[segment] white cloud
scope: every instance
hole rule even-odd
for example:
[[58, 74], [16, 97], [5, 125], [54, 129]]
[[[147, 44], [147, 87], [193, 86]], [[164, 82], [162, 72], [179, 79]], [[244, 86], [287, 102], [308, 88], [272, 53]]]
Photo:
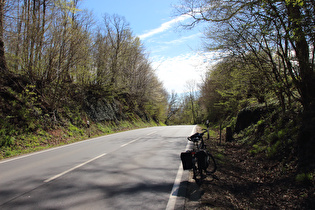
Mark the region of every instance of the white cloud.
[[219, 54], [216, 52], [208, 52], [206, 53], [198, 52], [196, 53], [190, 53], [184, 54], [174, 57], [166, 57], [155, 58], [152, 64], [153, 68], [156, 69], [156, 73], [160, 80], [163, 82], [164, 86], [168, 92], [174, 91], [178, 93], [183, 93], [187, 91], [185, 87], [188, 81], [194, 80], [197, 84], [202, 82], [202, 76], [204, 76], [209, 66], [214, 64]]
[[165, 39], [167, 40], [161, 39], [153, 41], [155, 42], [150, 42], [151, 46], [151, 54], [161, 54], [166, 55], [172, 53], [177, 53], [179, 52], [181, 54], [183, 50], [187, 51], [187, 48], [190, 52], [192, 50], [190, 46], [190, 44], [194, 44], [198, 42], [195, 41], [200, 39], [198, 38], [203, 34], [199, 32], [188, 36], [181, 37], [176, 39], [169, 40]]
[[191, 17], [188, 15], [182, 15], [180, 16], [175, 18], [169, 21], [162, 24], [161, 25], [160, 27], [153, 29], [143, 34], [138, 36], [141, 39], [145, 39], [149, 37], [154, 36], [156, 34], [161, 33], [169, 29], [175, 24], [179, 22], [183, 21]]
[[190, 39], [196, 39], [194, 38], [199, 37], [203, 34], [199, 32], [199, 33], [194, 34], [189, 36], [181, 37], [181, 38], [170, 41], [163, 42], [163, 44], [167, 44], [168, 45], [173, 44], [177, 44], [185, 42], [189, 40]]

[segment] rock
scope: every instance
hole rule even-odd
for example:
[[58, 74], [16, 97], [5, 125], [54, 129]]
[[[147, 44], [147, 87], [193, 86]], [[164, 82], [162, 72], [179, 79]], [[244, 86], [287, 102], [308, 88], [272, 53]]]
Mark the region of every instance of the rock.
[[242, 110], [238, 113], [236, 124], [234, 130], [235, 133], [239, 133], [242, 130], [253, 124], [257, 123], [261, 118], [269, 109], [262, 106], [257, 106], [259, 107], [252, 107], [246, 108]]

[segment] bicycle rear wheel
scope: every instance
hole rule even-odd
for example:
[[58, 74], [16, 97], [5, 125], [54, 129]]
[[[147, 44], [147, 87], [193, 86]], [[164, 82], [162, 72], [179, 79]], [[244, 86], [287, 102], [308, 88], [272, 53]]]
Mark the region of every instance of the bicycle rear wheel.
[[193, 168], [193, 179], [195, 179], [196, 181], [197, 177], [197, 168], [194, 164], [192, 170]]
[[204, 177], [203, 173], [203, 169], [199, 166], [198, 161], [195, 161], [193, 165], [193, 178], [196, 182], [200, 182]]
[[214, 158], [208, 151], [207, 154], [207, 159], [208, 165], [207, 170], [206, 168], [207, 173], [211, 173], [211, 174], [215, 172], [217, 170], [217, 166]]

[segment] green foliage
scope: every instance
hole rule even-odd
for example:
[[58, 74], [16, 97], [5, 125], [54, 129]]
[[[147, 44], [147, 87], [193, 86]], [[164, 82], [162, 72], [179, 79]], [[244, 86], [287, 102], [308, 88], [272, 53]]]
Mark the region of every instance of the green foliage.
[[[246, 63], [239, 57], [230, 57], [225, 59], [210, 69], [206, 80], [201, 88], [201, 96], [200, 101], [202, 105], [201, 107], [207, 107], [205, 110], [205, 116], [213, 122], [223, 121], [227, 118], [235, 117], [240, 110], [246, 107], [264, 103], [272, 96], [271, 85], [258, 68], [251, 64]], [[247, 59], [252, 59], [250, 54]]]
[[77, 9], [75, 3], [74, 3], [75, 1], [60, 0], [56, 0], [55, 2], [54, 0], [54, 4], [59, 7], [63, 10], [65, 11], [69, 11], [69, 12], [74, 14], [82, 10]]
[[303, 7], [304, 3], [304, 0], [285, 0], [286, 4], [288, 5], [289, 4], [293, 4], [294, 6], [298, 6]]
[[267, 156], [272, 157], [276, 155], [277, 153], [278, 152], [279, 152], [282, 142], [283, 141], [279, 140], [277, 141], [267, 148]]
[[314, 182], [314, 174], [312, 173], [300, 173], [302, 174], [297, 174], [295, 179], [296, 181], [297, 182], [301, 184], [306, 184], [308, 185], [312, 183], [313, 180]]
[[258, 144], [254, 144], [252, 147], [254, 148], [248, 152], [250, 152], [250, 154], [256, 154], [261, 153], [261, 152], [266, 150], [266, 146], [265, 146]]
[[14, 136], [17, 135], [18, 132], [16, 131], [14, 126], [7, 122], [6, 119], [0, 119], [0, 125], [1, 123], [0, 130], [0, 147], [9, 147], [14, 144], [15, 138]]
[[16, 121], [23, 128], [27, 131], [32, 131], [37, 129], [39, 125], [37, 121], [41, 119], [41, 115], [43, 114], [41, 107], [40, 109], [39, 97], [35, 90], [35, 86], [29, 84], [20, 92], [18, 92], [9, 87], [6, 89], [11, 98], [13, 99], [5, 101], [11, 106], [7, 114], [3, 123], [9, 125], [7, 124], [12, 124], [11, 121]]
[[100, 123], [95, 124], [97, 125], [97, 128], [105, 134], [108, 134], [113, 133], [112, 128], [112, 126], [108, 125], [103, 125]]
[[1, 147], [8, 147], [14, 144], [15, 137], [14, 139], [14, 137], [3, 135], [5, 136], [0, 137], [2, 138], [0, 144]]
[[252, 150], [251, 148], [250, 153], [254, 155], [259, 154], [263, 154], [267, 157], [272, 159], [276, 158], [291, 157], [293, 156], [291, 155], [296, 153], [296, 147], [299, 127], [298, 118], [294, 112], [289, 111], [283, 114], [281, 110], [276, 110], [272, 113], [268, 113], [261, 119], [254, 124], [241, 131], [238, 135], [235, 135], [235, 138], [247, 144], [252, 145]]
[[69, 136], [71, 136], [74, 134], [72, 133], [76, 133], [82, 135], [84, 134], [84, 133], [83, 129], [79, 129], [79, 128], [75, 126], [70, 123], [68, 127], [69, 131]]

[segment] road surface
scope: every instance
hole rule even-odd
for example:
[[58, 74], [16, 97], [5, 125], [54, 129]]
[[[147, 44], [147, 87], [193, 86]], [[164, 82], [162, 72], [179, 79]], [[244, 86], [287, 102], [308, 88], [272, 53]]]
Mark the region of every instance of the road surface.
[[0, 161], [0, 209], [132, 209], [177, 209], [183, 206], [183, 193], [178, 191], [181, 182], [186, 183], [181, 177], [187, 177], [187, 172], [182, 176], [180, 157], [180, 152], [184, 151], [187, 145], [187, 136], [191, 135], [195, 126], [169, 126], [167, 127], [154, 127], [129, 131], [91, 139], [64, 146], [26, 155], [8, 160]]

